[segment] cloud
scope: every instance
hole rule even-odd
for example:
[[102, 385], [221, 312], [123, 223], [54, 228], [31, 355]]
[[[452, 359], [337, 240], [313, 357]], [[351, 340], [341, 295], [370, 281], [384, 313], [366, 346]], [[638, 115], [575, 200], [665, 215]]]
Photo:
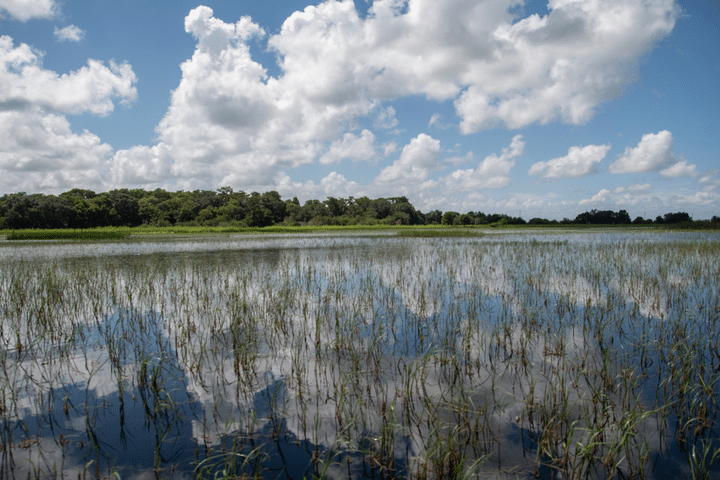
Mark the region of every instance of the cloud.
[[41, 55], [25, 44], [15, 47], [10, 36], [0, 36], [0, 168], [3, 172], [2, 184], [6, 190], [32, 190], [60, 191], [78, 186], [86, 188], [102, 188], [110, 176], [110, 166], [108, 158], [112, 153], [112, 147], [104, 143], [95, 135], [87, 131], [80, 134], [73, 133], [69, 122], [63, 114], [88, 112], [105, 115], [114, 109], [114, 99], [119, 98], [121, 102], [133, 100], [137, 94], [134, 85], [136, 79], [131, 67], [127, 64], [117, 65], [111, 62], [109, 68], [95, 60], [88, 60], [88, 66], [62, 76], [42, 67]]
[[598, 193], [589, 199], [584, 199], [579, 202], [579, 205], [596, 204], [602, 204], [606, 203], [610, 201], [610, 196], [611, 192], [607, 189], [601, 189]]
[[717, 205], [720, 204], [720, 194], [712, 191], [700, 191], [688, 196], [682, 197], [680, 201], [690, 207], [696, 207], [705, 206], [710, 207], [710, 213], [711, 211], [713, 216], [717, 210]]
[[626, 188], [630, 191], [637, 192], [643, 192], [652, 190], [652, 185], [649, 183], [646, 183], [642, 184], [634, 184]]
[[317, 198], [318, 190], [318, 186], [311, 180], [304, 183], [298, 182], [293, 182], [291, 178], [284, 172], [282, 172], [275, 178], [276, 186], [276, 190], [285, 198], [295, 197], [295, 196], [306, 199], [313, 198]]
[[479, 164], [477, 169], [457, 170], [448, 176], [441, 179], [450, 188], [454, 190], [466, 191], [489, 188], [499, 188], [507, 186], [511, 183], [509, 175], [512, 168], [515, 164], [515, 160], [523, 154], [525, 145], [522, 135], [516, 135], [512, 140], [510, 146], [503, 149], [502, 153], [499, 157], [494, 154], [488, 156]]
[[436, 113], [431, 116], [431, 118], [428, 123], [428, 127], [433, 126], [440, 129], [447, 129], [452, 127], [454, 125], [447, 123], [441, 123], [440, 120], [442, 117], [440, 114]]
[[683, 177], [693, 177], [697, 175], [696, 169], [696, 165], [692, 164], [688, 164], [686, 160], [682, 160], [671, 166], [658, 172], [663, 176], [672, 178]]
[[[599, 0], [591, 2], [553, 2], [548, 16], [534, 15], [518, 21], [509, 11], [517, 0], [430, 2], [426, 0], [409, 0], [403, 9], [397, 0], [376, 0], [362, 19], [351, 0], [321, 2], [290, 15], [277, 33], [267, 36], [267, 48], [276, 55], [281, 74], [273, 78], [262, 65], [252, 59], [247, 42], [265, 37], [267, 33], [247, 16], [232, 24], [214, 17], [213, 10], [203, 5], [188, 12], [184, 29], [198, 41], [193, 56], [182, 65], [182, 79], [172, 95], [171, 106], [157, 128], [159, 142], [168, 152], [175, 181], [220, 186], [232, 181], [272, 187], [278, 172], [312, 163], [373, 159], [370, 133], [357, 136], [358, 120], [378, 112], [373, 127], [393, 130], [398, 125], [395, 109], [382, 103], [403, 97], [423, 96], [432, 101], [453, 101], [464, 134], [503, 124], [512, 128], [558, 120], [580, 124], [592, 117], [595, 106], [618, 95], [629, 82], [635, 81], [637, 59], [672, 30], [678, 12], [672, 0]], [[428, 168], [395, 163], [381, 172], [376, 182], [385, 183], [401, 178], [429, 180]], [[476, 184], [500, 186], [510, 183], [502, 172]], [[507, 164], [494, 165], [491, 157], [481, 169], [508, 171]], [[444, 127], [435, 116], [430, 125]], [[353, 156], [350, 145], [362, 147]]]
[[0, 183], [0, 189], [7, 191], [34, 191], [41, 190], [59, 192], [81, 185], [85, 188], [101, 188], [109, 167], [108, 158], [112, 153], [112, 146], [101, 142], [99, 137], [87, 131], [80, 134], [74, 134], [67, 119], [62, 115], [46, 113], [37, 108], [20, 111], [0, 111], [0, 169], [3, 173]]
[[675, 158], [672, 152], [674, 145], [674, 141], [672, 135], [669, 131], [665, 130], [655, 134], [644, 134], [641, 140], [635, 148], [627, 147], [624, 153], [613, 163], [609, 166], [609, 171], [616, 174], [625, 173], [656, 172], [668, 167], [675, 162]]
[[[646, 210], [649, 208], [648, 201], [653, 190], [652, 184], [648, 183], [642, 184], [633, 184], [626, 187], [620, 186], [613, 189], [612, 193], [614, 196], [614, 202], [617, 207], [624, 207], [622, 208], [634, 207], [643, 204]], [[586, 204], [590, 202], [585, 199]]]
[[544, 178], [575, 178], [585, 176], [596, 171], [596, 165], [604, 159], [611, 146], [612, 145], [590, 145], [583, 147], [574, 146], [569, 149], [567, 156], [553, 159], [546, 162], [540, 162], [533, 164], [528, 173], [530, 175], [538, 175]]
[[198, 49], [204, 53], [218, 54], [225, 50], [230, 42], [238, 41], [242, 42], [248, 40], [254, 36], [265, 36], [265, 31], [246, 16], [242, 17], [236, 24], [227, 24], [220, 20], [213, 17], [213, 10], [205, 6], [199, 6], [191, 11], [185, 18], [185, 31], [191, 34], [199, 41]]
[[395, 115], [397, 114], [395, 110], [391, 105], [385, 109], [381, 109], [375, 120], [374, 124], [377, 128], [390, 129], [395, 128], [399, 122]]
[[137, 146], [127, 149], [118, 150], [113, 157], [111, 185], [122, 185], [126, 187], [149, 188], [160, 188], [172, 177], [171, 166], [172, 162], [168, 146], [162, 143], [153, 147]]
[[[266, 33], [246, 16], [233, 25], [215, 18], [210, 8], [202, 6], [191, 11], [185, 19], [185, 30], [197, 39], [197, 45], [192, 57], [181, 65], [182, 79], [172, 95], [170, 108], [157, 127], [159, 143], [168, 153], [169, 170], [180, 186], [183, 182], [216, 186], [229, 184], [273, 189], [279, 171], [313, 163], [320, 155], [323, 163], [337, 162], [345, 158], [355, 160], [370, 160], [376, 156], [373, 133], [366, 129], [359, 137], [344, 130], [351, 121], [376, 109], [376, 103], [365, 100], [357, 102], [334, 102], [324, 98], [314, 98], [309, 92], [313, 79], [324, 75], [308, 71], [302, 73], [313, 78], [299, 77], [288, 71], [280, 78], [269, 77], [264, 67], [252, 59], [247, 43], [250, 39], [262, 37]], [[393, 123], [394, 111], [385, 108], [386, 120]], [[145, 155], [145, 149], [126, 152]], [[124, 173], [116, 171], [116, 178], [124, 178]], [[128, 167], [137, 163], [127, 160]]]
[[711, 192], [720, 191], [720, 176], [718, 176], [718, 171], [714, 172], [710, 172], [703, 176], [698, 179], [698, 181], [702, 186], [703, 191]]
[[270, 39], [269, 45], [279, 53], [284, 75], [303, 80], [308, 98], [341, 104], [367, 99], [379, 101], [399, 96], [422, 95], [434, 100], [454, 100], [464, 134], [503, 124], [515, 129], [535, 122], [546, 123], [558, 119], [570, 123], [584, 123], [592, 117], [596, 106], [619, 95], [627, 85], [637, 78], [637, 60], [659, 40], [671, 32], [678, 12], [674, 2], [666, 0], [603, 0], [591, 2], [553, 2], [548, 16], [534, 15], [518, 21], [507, 10], [518, 2], [511, 0], [487, 2], [410, 0], [405, 11], [400, 11], [397, 0], [376, 0], [365, 19], [360, 19], [351, 0], [310, 6], [287, 19], [280, 33]]
[[425, 134], [421, 133], [403, 148], [399, 159], [389, 166], [382, 170], [375, 180], [376, 185], [390, 185], [394, 188], [408, 188], [422, 184], [426, 186], [430, 185], [428, 181], [430, 172], [439, 168], [439, 158], [441, 150], [439, 141]]
[[388, 142], [388, 143], [382, 145], [384, 156], [386, 157], [391, 155], [397, 151], [397, 144], [393, 142]]
[[357, 196], [363, 194], [363, 187], [353, 181], [349, 181], [342, 175], [336, 172], [332, 172], [322, 179], [320, 185], [326, 196], [341, 197]]
[[294, 13], [284, 24], [280, 34], [271, 38], [269, 44], [281, 55], [284, 74], [306, 81], [306, 93], [312, 98], [339, 103], [366, 99], [383, 100], [398, 96], [421, 95], [437, 100], [454, 100], [463, 132], [468, 133], [503, 124], [515, 129], [536, 122], [545, 123], [558, 119], [571, 123], [583, 123], [591, 118], [597, 105], [615, 97], [637, 77], [636, 65], [638, 58], [672, 30], [678, 12], [673, 2], [665, 0], [643, 1], [608, 0], [593, 2], [554, 2], [550, 13], [542, 17], [534, 15], [515, 23], [508, 9], [515, 1], [477, 2], [454, 0], [439, 2], [409, 0], [405, 14], [399, 11], [395, 0], [375, 1], [366, 19], [359, 18], [351, 0], [328, 2]]
[[474, 152], [469, 152], [464, 156], [457, 156], [451, 157], [444, 159], [444, 163], [448, 164], [457, 165], [464, 163], [474, 161]]
[[82, 29], [74, 25], [70, 25], [61, 29], [55, 28], [54, 33], [58, 41], [70, 41], [79, 42], [83, 37], [85, 33]]
[[520, 128], [533, 123], [545, 124], [558, 119], [566, 123], [583, 124], [593, 117], [597, 105], [616, 97], [637, 78], [637, 60], [673, 29], [679, 10], [673, 1], [662, 0], [642, 1], [601, 0], [584, 2], [554, 1], [549, 4], [550, 14], [543, 16], [535, 14], [516, 22], [498, 22], [485, 32], [486, 47], [493, 55], [470, 60], [463, 77], [468, 86], [454, 103], [461, 118], [461, 132], [470, 133], [502, 125], [512, 128]]
[[341, 140], [336, 141], [331, 144], [327, 152], [321, 156], [319, 160], [321, 164], [328, 164], [338, 162], [345, 159], [349, 159], [355, 161], [369, 161], [375, 158], [377, 154], [375, 147], [375, 137], [373, 133], [366, 129], [362, 131], [360, 138], [351, 133], [346, 133]]
[[98, 60], [88, 60], [88, 65], [74, 72], [62, 75], [42, 68], [40, 55], [24, 43], [14, 48], [12, 39], [8, 36], [0, 36], [0, 111], [22, 109], [32, 104], [49, 111], [78, 114], [86, 111], [102, 115], [109, 113], [114, 109], [113, 97], [118, 97], [123, 101], [130, 101], [136, 98], [136, 90], [133, 85], [136, 81], [136, 77], [129, 64], [118, 65], [111, 61], [108, 68]]
[[328, 197], [337, 197], [362, 196], [367, 194], [368, 187], [361, 185], [354, 181], [350, 181], [343, 175], [336, 172], [332, 172], [321, 179], [320, 183], [316, 184], [311, 180], [304, 183], [293, 181], [286, 173], [282, 172], [276, 179], [277, 188], [276, 189], [284, 198], [291, 198], [296, 196], [302, 199], [320, 199]]
[[427, 211], [437, 208], [443, 210], [450, 210], [459, 212], [480, 211], [487, 213], [505, 213], [514, 216], [520, 216], [527, 220], [535, 217], [552, 218], [554, 213], [565, 211], [576, 205], [567, 205], [559, 199], [558, 193], [535, 194], [531, 193], [517, 193], [497, 191], [498, 196], [477, 191], [471, 191], [458, 194], [453, 194], [442, 197], [432, 197], [423, 211]]
[[21, 21], [26, 21], [33, 18], [50, 18], [56, 15], [58, 10], [58, 6], [54, 0], [0, 0], [0, 12], [5, 11], [13, 17]]

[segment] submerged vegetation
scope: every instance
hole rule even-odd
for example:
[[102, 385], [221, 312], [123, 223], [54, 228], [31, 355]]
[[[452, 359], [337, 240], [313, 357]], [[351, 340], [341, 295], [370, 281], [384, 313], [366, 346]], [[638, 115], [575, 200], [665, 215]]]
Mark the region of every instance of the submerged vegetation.
[[546, 479], [707, 478], [719, 474], [720, 440], [717, 426], [720, 354], [720, 239], [712, 234], [579, 233], [567, 235], [490, 235], [474, 238], [412, 238], [369, 236], [246, 236], [88, 244], [6, 244], [0, 247], [0, 478], [108, 477], [244, 478], [542, 478]]

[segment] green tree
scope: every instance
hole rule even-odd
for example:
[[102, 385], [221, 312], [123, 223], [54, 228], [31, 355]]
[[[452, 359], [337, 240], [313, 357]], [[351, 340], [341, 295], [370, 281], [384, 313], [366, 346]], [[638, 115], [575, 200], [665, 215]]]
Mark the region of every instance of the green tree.
[[395, 217], [395, 223], [398, 223], [398, 220], [401, 224], [412, 225], [416, 225], [421, 223], [421, 217], [420, 212], [417, 211], [405, 196], [400, 197], [395, 197], [389, 199], [394, 217]]
[[335, 217], [338, 217], [346, 214], [348, 207], [347, 202], [348, 201], [342, 198], [329, 197], [323, 202], [326, 206], [328, 215]]
[[391, 203], [387, 199], [383, 198], [378, 198], [370, 202], [368, 211], [371, 213], [372, 217], [381, 220], [386, 218], [393, 213], [393, 209]]
[[428, 224], [439, 224], [442, 222], [443, 212], [439, 210], [434, 210], [432, 211], [431, 211], [425, 215], [425, 223]]
[[246, 220], [249, 226], [264, 227], [269, 226], [284, 221], [286, 210], [286, 206], [278, 192], [271, 191], [260, 194], [257, 192], [252, 192], [246, 205]]
[[141, 198], [138, 202], [138, 214], [143, 224], [155, 225], [159, 225], [163, 223], [163, 220], [167, 221], [165, 218], [163, 213], [158, 206], [163, 201], [153, 195], [152, 195]]
[[443, 214], [441, 221], [441, 225], [453, 225], [455, 220], [455, 218], [460, 214], [457, 212], [448, 211]]
[[108, 223], [105, 225], [122, 226], [136, 226], [141, 224], [141, 219], [139, 215], [139, 206], [138, 201], [135, 197], [130, 195], [126, 188], [121, 190], [114, 190], [102, 195], [106, 195], [110, 204], [110, 208], [107, 213]]
[[462, 214], [456, 219], [459, 224], [462, 225], [470, 225], [474, 224], [474, 218], [470, 215], [466, 213], [467, 214]]
[[663, 217], [663, 223], [668, 224], [674, 224], [684, 222], [688, 222], [692, 221], [692, 217], [688, 213], [684, 212], [679, 212], [675, 213], [666, 213]]

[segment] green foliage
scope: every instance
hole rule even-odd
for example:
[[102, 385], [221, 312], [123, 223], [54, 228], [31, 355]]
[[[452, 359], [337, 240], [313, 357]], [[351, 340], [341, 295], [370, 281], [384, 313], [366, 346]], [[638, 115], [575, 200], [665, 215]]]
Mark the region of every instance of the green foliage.
[[629, 215], [625, 210], [621, 210], [618, 212], [614, 212], [609, 210], [603, 211], [599, 211], [594, 209], [580, 214], [575, 218], [574, 223], [579, 224], [600, 224], [604, 225], [617, 224], [630, 224], [631, 220]]
[[127, 233], [117, 230], [22, 230], [20, 231], [15, 231], [7, 235], [7, 240], [93, 240], [118, 239], [126, 237]]
[[678, 212], [676, 213], [666, 213], [663, 217], [661, 223], [666, 224], [675, 224], [687, 222], [692, 222], [692, 217], [688, 213], [684, 212]]
[[[441, 211], [436, 209], [425, 214], [416, 209], [405, 196], [373, 199], [366, 197], [329, 197], [325, 200], [309, 199], [301, 206], [299, 199], [284, 200], [276, 190], [264, 193], [235, 191], [228, 185], [215, 191], [203, 190], [170, 192], [160, 188], [150, 191], [139, 189], [118, 189], [102, 193], [76, 188], [58, 195], [16, 193], [0, 196], [0, 229], [12, 230], [29, 229], [86, 229], [102, 227], [137, 227], [143, 225], [151, 227], [221, 227], [235, 229], [277, 226], [328, 226], [379, 225], [392, 226], [437, 225], [458, 226], [489, 225], [493, 227], [528, 224], [524, 219], [499, 213]], [[618, 212], [593, 210], [579, 215], [573, 220], [566, 218], [561, 221], [534, 218], [529, 221], [530, 225], [592, 225], [631, 224], [629, 214], [622, 209]], [[658, 216], [654, 223], [673, 226], [677, 228], [712, 228], [720, 222], [715, 216], [708, 226], [694, 222], [688, 213], [678, 212]], [[632, 224], [642, 225], [654, 222], [637, 217]]]
[[441, 224], [444, 225], [453, 225], [455, 220], [455, 218], [459, 216], [459, 213], [450, 211], [446, 211], [442, 216]]

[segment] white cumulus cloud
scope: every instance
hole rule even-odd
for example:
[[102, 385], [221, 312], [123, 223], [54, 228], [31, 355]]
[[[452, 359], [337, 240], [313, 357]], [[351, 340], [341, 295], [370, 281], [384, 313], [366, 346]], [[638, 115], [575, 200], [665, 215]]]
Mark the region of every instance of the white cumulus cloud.
[[514, 0], [480, 2], [469, 0], [408, 0], [406, 12], [401, 12], [397, 0], [376, 0], [366, 19], [360, 19], [351, 0], [314, 5], [294, 14], [285, 22], [280, 33], [270, 39], [270, 44], [282, 57], [281, 65], [286, 75], [304, 81], [307, 97], [338, 104], [369, 99], [380, 100], [401, 96], [420, 94], [435, 100], [454, 100], [463, 132], [468, 133], [503, 124], [515, 129], [536, 122], [545, 123], [559, 119], [569, 123], [584, 123], [592, 117], [596, 106], [615, 97], [637, 77], [637, 59], [672, 30], [679, 11], [672, 0], [598, 0], [590, 2], [551, 2], [549, 15], [534, 15], [518, 21], [507, 11], [518, 3]]
[[553, 159], [546, 162], [540, 162], [533, 164], [529, 171], [529, 175], [538, 175], [544, 178], [575, 178], [585, 176], [596, 171], [597, 164], [604, 159], [611, 146], [612, 145], [590, 145], [583, 147], [574, 146], [570, 148], [567, 155], [563, 157]]
[[625, 173], [654, 172], [668, 167], [675, 162], [675, 158], [673, 154], [674, 142], [671, 132], [664, 130], [656, 134], [645, 134], [637, 146], [633, 148], [627, 147], [624, 153], [613, 163], [609, 167], [609, 172], [618, 174]]
[[83, 37], [85, 32], [77, 26], [73, 25], [69, 25], [61, 29], [55, 28], [54, 33], [58, 41], [70, 41], [79, 42]]
[[32, 190], [60, 191], [78, 186], [86, 188], [103, 188], [110, 175], [109, 157], [112, 153], [112, 147], [90, 132], [74, 133], [65, 115], [86, 112], [103, 115], [114, 110], [114, 98], [123, 102], [133, 100], [137, 94], [134, 85], [136, 78], [130, 66], [126, 64], [118, 65], [111, 62], [108, 67], [95, 60], [89, 60], [87, 66], [62, 76], [42, 66], [41, 55], [25, 44], [14, 46], [11, 36], [0, 36], [0, 168], [3, 173], [1, 183], [8, 190]]
[[126, 187], [147, 188], [162, 188], [168, 179], [172, 178], [170, 167], [170, 153], [166, 145], [162, 143], [153, 147], [139, 146], [120, 150], [115, 153], [112, 164], [112, 185], [122, 185]]
[[579, 202], [579, 205], [596, 204], [604, 204], [610, 201], [611, 196], [611, 192], [607, 189], [601, 189], [600, 191], [589, 199], [584, 199]]
[[0, 110], [22, 109], [31, 104], [50, 111], [58, 111], [68, 113], [81, 113], [86, 111], [102, 115], [111, 112], [114, 108], [113, 98], [118, 97], [123, 101], [130, 101], [135, 99], [137, 93], [134, 85], [136, 77], [130, 65], [110, 62], [109, 67], [96, 60], [88, 60], [88, 65], [74, 72], [61, 75], [43, 68], [40, 55], [24, 43], [14, 48], [12, 38], [8, 36], [0, 36]]
[[34, 18], [50, 18], [56, 15], [58, 10], [58, 4], [53, 0], [0, 0], [0, 14], [3, 10], [13, 17], [19, 20], [24, 21]]
[[348, 181], [346, 177], [336, 172], [332, 172], [321, 180], [320, 185], [326, 196], [341, 197], [345, 197], [362, 195], [362, 187], [354, 181]]
[[503, 124], [511, 128], [519, 128], [534, 123], [544, 124], [558, 119], [566, 123], [581, 124], [589, 121], [598, 105], [619, 95], [627, 85], [637, 78], [637, 59], [661, 38], [669, 34], [679, 13], [676, 4], [670, 0], [633, 1], [617, 0], [598, 0], [594, 1], [551, 1], [548, 6], [551, 13], [544, 16], [535, 14], [516, 22], [499, 22], [486, 32], [487, 46], [493, 56], [471, 60], [463, 77], [468, 86], [454, 103], [462, 119], [461, 130], [469, 133]]
[[[203, 5], [188, 12], [184, 29], [198, 40], [194, 55], [182, 65], [182, 80], [172, 96], [171, 106], [157, 128], [159, 140], [169, 152], [167, 166], [178, 182], [203, 182], [218, 187], [232, 180], [243, 186], [251, 184], [272, 188], [278, 171], [314, 163], [373, 159], [369, 130], [357, 137], [358, 118], [374, 118], [374, 128], [392, 129], [399, 126], [395, 110], [382, 103], [403, 97], [422, 96], [431, 101], [453, 101], [464, 134], [500, 125], [514, 128], [559, 120], [571, 123], [586, 123], [598, 105], [618, 95], [637, 76], [636, 61], [672, 30], [678, 13], [674, 0], [596, 0], [585, 2], [551, 2], [548, 14], [519, 19], [510, 12], [518, 0], [374, 1], [366, 17], [361, 18], [352, 0], [327, 1], [292, 14], [284, 22], [280, 31], [267, 37], [267, 48], [277, 56], [280, 72], [275, 78], [251, 57], [247, 42], [267, 36], [265, 31], [247, 16], [232, 24], [214, 17], [213, 10]], [[405, 177], [429, 180], [428, 169], [395, 162], [378, 176], [377, 183]], [[476, 184], [500, 186], [510, 183], [502, 172]], [[506, 171], [509, 165], [488, 159], [482, 169]], [[429, 124], [441, 127], [437, 116]], [[351, 156], [351, 144], [360, 148]]]
[[377, 156], [375, 145], [375, 136], [370, 130], [364, 129], [359, 137], [351, 133], [345, 133], [342, 139], [332, 142], [327, 152], [320, 157], [320, 163], [327, 164], [338, 162], [345, 159], [349, 159], [355, 161], [369, 161], [373, 159]]
[[385, 109], [381, 109], [376, 118], [374, 124], [377, 128], [390, 129], [395, 128], [399, 122], [396, 117], [396, 113], [395, 109], [391, 105]]
[[[348, 122], [360, 115], [366, 115], [376, 108], [376, 103], [367, 101], [336, 104], [312, 97], [308, 92], [311, 82], [287, 72], [279, 78], [269, 77], [264, 67], [252, 59], [247, 43], [251, 38], [264, 36], [265, 31], [245, 16], [233, 24], [214, 18], [212, 9], [202, 6], [191, 11], [185, 19], [185, 27], [198, 41], [193, 57], [182, 64], [182, 79], [172, 95], [171, 106], [157, 128], [160, 143], [167, 152], [165, 169], [171, 172], [178, 184], [190, 183], [216, 186], [230, 184], [261, 189], [275, 188], [278, 171], [313, 163], [321, 154], [323, 163], [331, 163], [346, 158], [354, 160], [371, 160], [375, 155], [374, 134], [366, 129], [358, 137], [344, 130]], [[303, 73], [322, 78], [324, 73], [307, 71]], [[126, 174], [118, 170], [115, 178], [123, 178]], [[134, 151], [145, 156], [144, 149]], [[128, 167], [137, 163], [126, 160]]]
[[440, 168], [439, 161], [441, 150], [439, 141], [425, 134], [420, 134], [412, 139], [410, 143], [403, 147], [400, 158], [391, 165], [383, 169], [374, 181], [375, 185], [388, 187], [405, 192], [409, 189], [418, 188], [428, 188], [436, 183], [430, 179], [430, 172]]
[[510, 173], [515, 164], [516, 159], [523, 154], [525, 145], [522, 135], [516, 135], [512, 140], [509, 147], [504, 148], [500, 156], [493, 154], [488, 156], [479, 164], [477, 169], [473, 169], [457, 170], [442, 179], [446, 185], [454, 190], [465, 191], [492, 188], [501, 188], [511, 184]]
[[672, 178], [683, 177], [693, 177], [697, 175], [696, 169], [696, 165], [692, 164], [688, 164], [687, 160], [681, 160], [667, 168], [660, 171], [659, 173], [664, 176]]
[[60, 192], [79, 186], [86, 188], [101, 188], [109, 167], [108, 158], [112, 153], [112, 146], [101, 142], [99, 137], [87, 131], [80, 134], [74, 134], [67, 119], [63, 115], [43, 113], [40, 109], [35, 108], [19, 111], [0, 111], [0, 169], [3, 173], [0, 180], [0, 189], [4, 191], [33, 191], [42, 190]]

